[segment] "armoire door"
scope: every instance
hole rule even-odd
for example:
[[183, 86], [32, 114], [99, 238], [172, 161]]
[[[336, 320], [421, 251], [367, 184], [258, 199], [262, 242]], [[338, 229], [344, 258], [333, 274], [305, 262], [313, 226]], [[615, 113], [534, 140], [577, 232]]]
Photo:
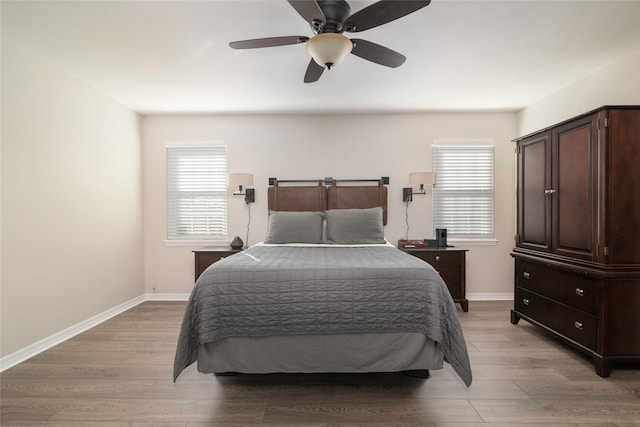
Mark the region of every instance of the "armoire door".
[[551, 248], [551, 230], [549, 189], [551, 181], [551, 140], [549, 132], [543, 132], [529, 137], [519, 142], [517, 156], [518, 165], [517, 224], [516, 246], [533, 250], [550, 252]]
[[594, 114], [556, 128], [552, 132], [552, 184], [549, 195], [551, 199], [552, 232], [552, 252], [559, 255], [588, 260], [596, 260], [596, 244], [595, 235], [598, 209], [597, 176], [597, 115]]

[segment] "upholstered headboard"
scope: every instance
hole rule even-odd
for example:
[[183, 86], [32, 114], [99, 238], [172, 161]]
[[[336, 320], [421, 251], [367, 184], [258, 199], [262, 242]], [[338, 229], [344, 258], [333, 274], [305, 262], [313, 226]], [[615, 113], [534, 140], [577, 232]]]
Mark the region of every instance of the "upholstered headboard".
[[[383, 224], [387, 224], [387, 188], [385, 184], [389, 183], [388, 176], [380, 179], [346, 180], [336, 180], [329, 178], [322, 180], [291, 180], [279, 181], [275, 178], [270, 178], [268, 192], [268, 209], [275, 211], [323, 211], [327, 209], [349, 209], [383, 207]], [[359, 184], [357, 185], [343, 185], [345, 184]], [[307, 185], [298, 185], [302, 183]]]

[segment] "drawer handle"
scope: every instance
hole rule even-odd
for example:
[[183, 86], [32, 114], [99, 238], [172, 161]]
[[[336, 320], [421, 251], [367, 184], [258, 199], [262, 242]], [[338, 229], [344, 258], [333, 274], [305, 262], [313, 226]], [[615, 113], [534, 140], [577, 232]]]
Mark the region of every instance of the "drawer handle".
[[581, 330], [583, 329], [583, 324], [580, 322], [576, 321], [575, 323], [574, 321], [574, 325], [576, 329]]
[[525, 271], [524, 273], [523, 271], [523, 276], [525, 279], [529, 279], [530, 277], [530, 273], [529, 273]]
[[438, 254], [435, 258], [436, 261], [440, 261], [441, 258]]
[[529, 300], [525, 298], [524, 300], [523, 298], [523, 304], [525, 305], [529, 305], [530, 301]]
[[575, 291], [575, 293], [579, 296], [584, 296], [584, 290], [580, 288], [576, 288]]

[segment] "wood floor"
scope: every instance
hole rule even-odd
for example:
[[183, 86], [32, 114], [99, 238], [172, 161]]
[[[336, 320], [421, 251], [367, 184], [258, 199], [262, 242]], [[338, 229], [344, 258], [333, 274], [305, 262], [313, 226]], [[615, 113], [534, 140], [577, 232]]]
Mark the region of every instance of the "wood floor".
[[171, 378], [174, 351], [185, 302], [146, 302], [100, 325], [1, 374], [1, 426], [130, 426], [202, 427], [207, 426], [465, 426], [589, 426], [640, 425], [640, 368], [615, 369], [609, 379], [596, 376], [590, 360], [546, 335], [523, 320], [516, 326], [509, 323], [510, 302], [471, 302], [468, 313], [459, 312], [468, 346], [474, 377], [473, 385], [467, 389], [448, 365], [442, 371], [433, 371], [429, 380], [408, 377], [401, 374], [316, 375], [242, 375], [234, 377], [217, 377], [201, 374], [191, 365], [174, 385]]

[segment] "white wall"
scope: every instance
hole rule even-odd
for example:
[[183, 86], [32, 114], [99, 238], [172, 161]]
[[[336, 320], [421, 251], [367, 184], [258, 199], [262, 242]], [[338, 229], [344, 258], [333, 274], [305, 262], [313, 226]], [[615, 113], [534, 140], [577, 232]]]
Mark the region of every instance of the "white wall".
[[[251, 206], [251, 225], [250, 244], [263, 240], [266, 233], [267, 211], [267, 184], [269, 176], [284, 179], [315, 179], [331, 176], [337, 178], [376, 178], [389, 175], [389, 219], [385, 234], [392, 243], [405, 234], [404, 205], [401, 194], [402, 187], [407, 186], [409, 171], [431, 171], [431, 145], [434, 140], [469, 139], [493, 140], [496, 147], [496, 225], [498, 244], [494, 246], [469, 247], [467, 266], [467, 292], [473, 294], [512, 294], [512, 261], [508, 253], [513, 246], [514, 214], [514, 170], [513, 147], [510, 140], [516, 136], [515, 113], [454, 113], [449, 114], [290, 115], [213, 115], [191, 116], [147, 116], [143, 118], [144, 222], [145, 230], [145, 286], [148, 293], [155, 284], [159, 293], [189, 293], [193, 285], [193, 247], [166, 247], [163, 242], [166, 238], [166, 205], [165, 146], [167, 142], [213, 140], [226, 142], [228, 149], [228, 172], [253, 172], [256, 191], [256, 203]], [[431, 237], [431, 195], [415, 197], [409, 209], [410, 238]], [[229, 198], [229, 238], [238, 235], [245, 240], [247, 209], [242, 198]]]
[[633, 53], [611, 63], [589, 76], [519, 111], [517, 116], [519, 137], [525, 135], [605, 105], [640, 105], [640, 48]]
[[1, 301], [1, 356], [6, 356], [141, 295], [143, 291], [142, 220], [140, 121], [138, 116], [97, 91], [32, 56], [8, 40], [2, 39], [2, 113], [1, 198], [2, 202]]

